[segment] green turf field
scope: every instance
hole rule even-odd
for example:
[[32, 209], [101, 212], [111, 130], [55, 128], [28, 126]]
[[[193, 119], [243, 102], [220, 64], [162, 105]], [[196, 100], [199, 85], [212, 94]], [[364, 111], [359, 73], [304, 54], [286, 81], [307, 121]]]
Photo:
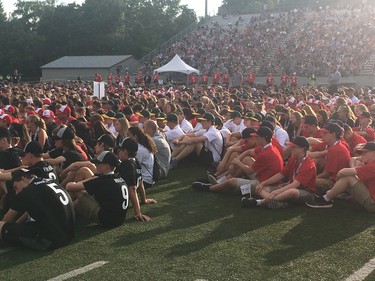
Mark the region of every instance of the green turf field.
[[[0, 255], [0, 280], [46, 280], [98, 261], [108, 261], [103, 266], [72, 278], [71, 280], [221, 280], [344, 280], [375, 256], [374, 222], [375, 216], [369, 214], [353, 203], [336, 201], [333, 209], [317, 210], [302, 206], [293, 206], [279, 210], [271, 210], [263, 208], [251, 209], [240, 209], [240, 196], [232, 194], [201, 193], [190, 189], [191, 182], [204, 174], [204, 169], [197, 167], [190, 167], [186, 165], [171, 172], [169, 180], [162, 181], [149, 192], [149, 196], [158, 200], [157, 204], [143, 207], [144, 213], [152, 217], [152, 222], [140, 223], [132, 219], [134, 211], [130, 210], [126, 224], [113, 230], [104, 230], [95, 226], [87, 226], [80, 218], [75, 242], [64, 248], [44, 253], [21, 249], [17, 249]], [[375, 274], [371, 273], [365, 280], [375, 280]], [[7, 245], [0, 245], [0, 253]]]

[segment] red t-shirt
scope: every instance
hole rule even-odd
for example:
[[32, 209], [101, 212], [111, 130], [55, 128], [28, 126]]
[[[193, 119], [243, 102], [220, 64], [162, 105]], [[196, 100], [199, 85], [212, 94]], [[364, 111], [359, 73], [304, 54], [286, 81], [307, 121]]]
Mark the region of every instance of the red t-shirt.
[[353, 135], [352, 140], [348, 143], [351, 156], [354, 156], [355, 153], [354, 148], [359, 144], [363, 143], [367, 143], [366, 139], [363, 137], [355, 133], [353, 133]]
[[278, 150], [273, 145], [269, 145], [258, 154], [255, 157], [255, 163], [251, 166], [257, 174], [257, 178], [261, 183], [276, 174], [280, 172], [283, 167], [283, 160]]
[[330, 147], [328, 149], [327, 159], [326, 164], [324, 169], [325, 171], [330, 173], [333, 180], [336, 181], [336, 178], [337, 174], [341, 169], [349, 167], [350, 154], [348, 149], [340, 140], [337, 144]]
[[369, 127], [368, 126], [365, 130], [361, 130], [361, 128], [360, 127], [357, 127], [353, 128], [353, 130], [354, 132], [365, 131], [367, 134], [368, 135], [363, 137], [368, 141], [366, 142], [371, 142], [375, 140], [375, 133], [373, 128]]
[[316, 166], [313, 160], [308, 156], [305, 158], [300, 167], [300, 163], [296, 157], [292, 156], [288, 161], [281, 172], [285, 176], [289, 176], [289, 182], [292, 183], [296, 179], [302, 186], [310, 190], [313, 194], [316, 190], [316, 184], [315, 186], [316, 178]]
[[375, 162], [372, 162], [360, 167], [358, 167], [356, 168], [358, 179], [359, 177], [360, 181], [364, 183], [368, 189], [372, 199], [373, 200], [375, 201], [375, 172], [374, 174], [375, 166]]
[[272, 145], [275, 146], [275, 147], [279, 152], [282, 157], [283, 153], [283, 149], [278, 139], [277, 139], [273, 136], [271, 140]]

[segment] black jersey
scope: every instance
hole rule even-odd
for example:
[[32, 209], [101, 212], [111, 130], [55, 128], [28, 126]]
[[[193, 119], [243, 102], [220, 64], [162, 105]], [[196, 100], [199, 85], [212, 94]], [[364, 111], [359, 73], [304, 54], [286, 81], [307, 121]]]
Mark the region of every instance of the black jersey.
[[124, 180], [126, 182], [127, 186], [134, 186], [138, 188], [142, 179], [142, 174], [141, 167], [138, 161], [134, 158], [130, 158], [130, 159], [122, 161], [120, 165], [116, 171]]
[[100, 210], [98, 214], [98, 217], [101, 224], [106, 227], [115, 227], [121, 225], [125, 221], [129, 198], [128, 189], [126, 184], [124, 180], [119, 176], [112, 173], [108, 175], [101, 175], [96, 178], [91, 180], [84, 183], [84, 187], [89, 194], [94, 196], [95, 200], [100, 204]]
[[75, 230], [75, 217], [73, 204], [68, 192], [61, 187], [62, 186], [55, 181], [50, 179], [34, 178], [27, 187], [17, 194], [11, 208], [12, 209], [20, 213], [27, 212], [36, 222], [41, 236], [53, 242], [54, 247], [62, 246], [74, 238]]
[[50, 179], [58, 181], [58, 177], [52, 165], [45, 161], [40, 161], [35, 164], [31, 166], [27, 167], [29, 168], [27, 169], [31, 171], [31, 173], [40, 178]]
[[61, 166], [62, 169], [65, 169], [73, 163], [77, 162], [78, 161], [84, 161], [84, 159], [81, 153], [74, 149], [69, 149], [64, 151], [63, 149], [59, 148], [58, 148], [49, 152], [49, 154], [51, 158], [56, 158], [60, 156], [63, 156], [66, 160]]
[[1, 151], [0, 152], [0, 169], [4, 169], [7, 170], [15, 168], [20, 166], [21, 164], [20, 158], [18, 154], [17, 155], [17, 150], [12, 148], [8, 148], [8, 149]]

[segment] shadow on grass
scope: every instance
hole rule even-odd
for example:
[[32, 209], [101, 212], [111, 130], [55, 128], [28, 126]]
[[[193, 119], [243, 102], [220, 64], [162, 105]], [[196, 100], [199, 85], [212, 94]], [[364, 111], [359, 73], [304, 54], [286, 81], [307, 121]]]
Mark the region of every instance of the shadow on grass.
[[272, 266], [281, 265], [297, 259], [303, 255], [323, 249], [345, 240], [362, 232], [375, 224], [375, 217], [367, 212], [358, 205], [354, 203], [346, 202], [340, 202], [335, 202], [334, 209], [307, 209], [302, 216], [302, 221], [297, 225], [285, 234], [281, 240], [281, 244], [286, 245], [286, 248], [275, 250], [266, 254], [266, 264]]
[[[136, 243], [155, 238], [156, 236], [174, 232], [179, 234], [182, 230], [186, 230], [186, 238], [182, 237], [178, 237], [178, 241], [182, 241], [177, 245], [171, 246], [170, 251], [165, 257], [183, 256], [202, 249], [218, 242], [234, 238], [271, 224], [284, 220], [288, 220], [292, 217], [300, 215], [299, 213], [288, 210], [278, 213], [262, 208], [250, 209], [241, 209], [240, 204], [240, 195], [233, 193], [220, 194], [216, 193], [198, 192], [191, 189], [189, 184], [188, 186], [172, 187], [168, 193], [169, 197], [164, 200], [159, 206], [152, 209], [152, 218], [167, 215], [171, 217], [168, 225], [144, 231], [131, 236], [127, 235], [123, 235], [119, 240], [113, 243], [113, 247], [117, 247]], [[191, 240], [189, 236], [196, 234], [197, 239], [193, 241], [186, 241]], [[270, 212], [272, 215], [263, 216], [265, 212]]]

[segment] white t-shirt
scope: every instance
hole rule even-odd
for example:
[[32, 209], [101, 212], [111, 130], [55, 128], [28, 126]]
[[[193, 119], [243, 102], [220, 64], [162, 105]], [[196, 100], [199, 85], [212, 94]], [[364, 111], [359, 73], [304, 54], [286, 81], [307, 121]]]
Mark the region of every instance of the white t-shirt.
[[235, 124], [234, 124], [232, 120], [230, 120], [226, 121], [223, 125], [223, 127], [227, 128], [232, 132], [239, 132], [240, 128], [240, 126], [239, 126]]
[[153, 174], [152, 176], [154, 161], [154, 155], [147, 148], [142, 145], [138, 143], [138, 151], [136, 157], [136, 158], [141, 165], [142, 173], [142, 180], [149, 184], [153, 184], [154, 183], [153, 178]]
[[279, 126], [277, 124], [275, 127], [275, 138], [279, 141], [280, 145], [284, 148], [287, 146], [286, 143], [287, 142], [289, 142], [289, 136], [287, 132]]
[[192, 125], [188, 120], [184, 119], [183, 119], [180, 125], [181, 128], [184, 132], [186, 134], [193, 132], [193, 130], [194, 130]]
[[182, 135], [184, 135], [184, 133], [180, 126], [178, 125], [177, 124], [174, 128], [169, 130], [165, 132], [165, 134], [167, 141], [173, 151], [175, 145], [171, 142], [176, 139]]
[[223, 137], [220, 132], [221, 131], [217, 130], [214, 126], [211, 126], [207, 131], [203, 129], [195, 133], [195, 136], [199, 136], [203, 135], [207, 138], [204, 143], [205, 147], [212, 152], [214, 162], [217, 162], [221, 160], [221, 155], [223, 147]]

